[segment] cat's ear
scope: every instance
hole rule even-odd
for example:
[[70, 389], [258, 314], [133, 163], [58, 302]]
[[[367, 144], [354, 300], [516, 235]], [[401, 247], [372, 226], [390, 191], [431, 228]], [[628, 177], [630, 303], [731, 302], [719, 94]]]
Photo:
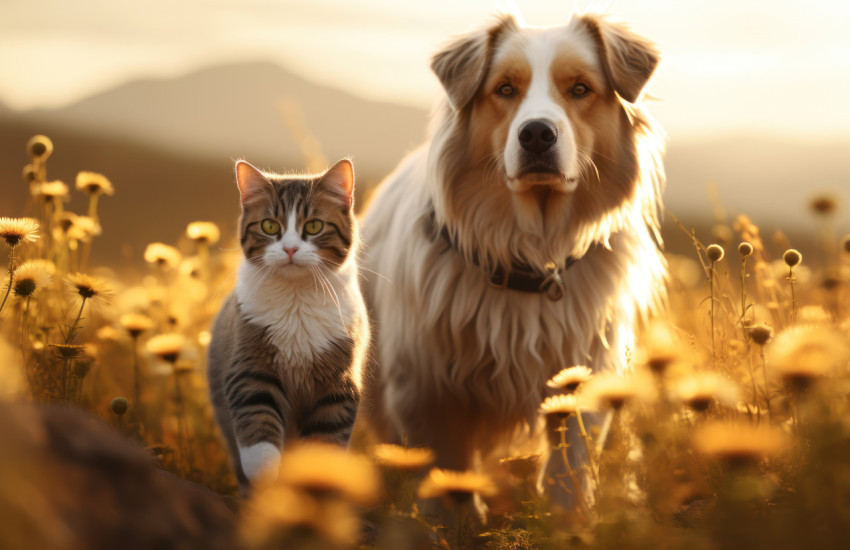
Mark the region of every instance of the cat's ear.
[[246, 161], [237, 161], [235, 168], [237, 185], [239, 189], [241, 203], [243, 207], [254, 202], [259, 199], [266, 199], [272, 190], [272, 184], [259, 170]]
[[330, 195], [336, 198], [340, 201], [349, 209], [352, 205], [353, 201], [354, 183], [355, 179], [353, 163], [347, 159], [342, 159], [333, 166], [321, 177], [320, 184]]

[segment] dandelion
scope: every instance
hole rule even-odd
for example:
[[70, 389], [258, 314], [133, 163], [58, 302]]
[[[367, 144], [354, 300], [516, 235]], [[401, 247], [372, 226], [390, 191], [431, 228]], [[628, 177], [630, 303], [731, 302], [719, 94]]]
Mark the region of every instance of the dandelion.
[[147, 245], [144, 254], [144, 258], [146, 262], [153, 264], [161, 268], [167, 268], [174, 269], [179, 265], [182, 257], [179, 251], [175, 248], [163, 243], [155, 242]]
[[137, 408], [141, 408], [141, 379], [139, 359], [138, 339], [141, 334], [153, 328], [154, 323], [150, 318], [141, 314], [129, 313], [121, 316], [119, 320], [120, 324], [129, 334], [133, 341], [133, 360], [134, 382], [134, 403]]
[[564, 390], [573, 394], [578, 389], [580, 385], [589, 380], [593, 375], [592, 370], [585, 366], [576, 366], [567, 368], [561, 370], [547, 382], [547, 386], [551, 388]]
[[[332, 500], [320, 501], [291, 487], [278, 483], [260, 489], [245, 508], [240, 534], [246, 548], [261, 549], [305, 547], [314, 548], [342, 548], [349, 547], [353, 541], [357, 539], [360, 527], [360, 521], [348, 503]], [[323, 540], [310, 540], [311, 535]]]
[[787, 278], [790, 285], [792, 297], [792, 322], [794, 322], [796, 318], [796, 311], [797, 307], [795, 289], [794, 267], [800, 264], [802, 260], [802, 256], [800, 252], [794, 249], [789, 249], [784, 253], [783, 258], [789, 270]]
[[715, 263], [723, 259], [725, 253], [723, 248], [717, 244], [712, 244], [707, 247], [706, 252], [706, 256], [711, 262]]
[[783, 433], [777, 429], [754, 426], [748, 423], [725, 423], [715, 422], [704, 426], [697, 431], [694, 436], [694, 446], [699, 452], [725, 461], [734, 465], [753, 464], [766, 457], [770, 457], [780, 454], [787, 446], [787, 439]]
[[40, 197], [46, 202], [51, 202], [55, 205], [59, 205], [63, 201], [69, 197], [69, 189], [67, 185], [61, 181], [55, 180], [56, 181], [42, 183], [34, 188], [34, 194]]
[[134, 313], [129, 313], [121, 316], [119, 322], [122, 327], [129, 333], [132, 338], [136, 339], [144, 332], [149, 331], [154, 325], [153, 320], [146, 315]]
[[419, 447], [409, 448], [397, 445], [389, 444], [378, 444], [373, 449], [373, 456], [376, 462], [380, 465], [387, 468], [400, 471], [415, 472], [424, 468], [433, 462], [435, 457], [434, 453], [430, 448], [424, 447]]
[[694, 373], [694, 374], [681, 380], [675, 385], [673, 393], [684, 404], [697, 412], [705, 412], [713, 402], [728, 405], [735, 405], [741, 396], [737, 385], [719, 374], [711, 372]]
[[814, 382], [830, 373], [848, 357], [847, 344], [842, 334], [830, 327], [812, 325], [808, 326], [803, 325], [789, 328], [778, 335], [770, 351], [772, 373], [794, 392], [800, 393], [806, 391]]
[[39, 177], [38, 170], [33, 164], [26, 164], [22, 172], [22, 176], [25, 182], [29, 184], [32, 184], [38, 181]]
[[[77, 176], [75, 185], [76, 189], [87, 193], [90, 195], [99, 195], [104, 194], [110, 196], [114, 194], [114, 188], [111, 182], [105, 176], [94, 172], [80, 171]], [[92, 216], [91, 212], [89, 215]]]
[[[770, 390], [769, 388], [764, 346], [773, 338], [773, 329], [768, 325], [762, 323], [747, 327], [747, 333], [752, 341], [759, 347], [759, 351], [762, 364], [764, 383], [765, 398], [768, 414], [771, 415], [770, 398]], [[754, 380], [752, 385], [756, 386]]]
[[754, 249], [752, 245], [748, 242], [744, 241], [739, 244], [738, 249], [739, 254], [744, 258], [745, 258], [753, 254]]
[[16, 297], [23, 298], [29, 298], [34, 295], [37, 291], [50, 283], [55, 272], [55, 268], [51, 262], [44, 260], [36, 259], [26, 261], [16, 269], [15, 274], [13, 288], [13, 292]]
[[431, 470], [418, 489], [418, 497], [428, 499], [449, 496], [456, 500], [466, 499], [476, 493], [486, 497], [493, 496], [497, 493], [497, 487], [488, 476], [471, 471], [456, 471], [436, 468]]
[[69, 287], [73, 292], [83, 298], [84, 301], [88, 299], [102, 300], [107, 302], [111, 299], [112, 292], [103, 280], [93, 276], [82, 273], [69, 274], [66, 280]]
[[676, 339], [675, 334], [669, 325], [657, 321], [649, 327], [644, 336], [641, 348], [642, 361], [650, 371], [660, 379], [672, 364], [676, 362], [681, 354], [679, 345]]
[[53, 143], [49, 138], [43, 135], [36, 135], [29, 140], [26, 146], [27, 153], [35, 161], [44, 162], [53, 153]]
[[530, 479], [534, 477], [538, 471], [540, 459], [540, 455], [534, 454], [527, 454], [508, 457], [500, 459], [500, 464], [505, 467], [508, 472], [513, 476], [519, 479]]
[[553, 415], [563, 419], [575, 413], [579, 410], [579, 404], [575, 395], [569, 394], [562, 394], [551, 396], [546, 398], [540, 406], [541, 413], [548, 415]]
[[284, 454], [280, 467], [278, 481], [316, 496], [331, 494], [340, 496], [357, 504], [370, 504], [377, 498], [379, 482], [374, 467], [365, 457], [352, 454], [337, 446], [315, 442], [305, 442], [293, 447], [290, 451]]
[[711, 332], [712, 356], [713, 361], [716, 361], [715, 328], [715, 312], [714, 281], [716, 277], [716, 263], [723, 259], [725, 253], [723, 248], [719, 245], [713, 244], [707, 247], [706, 251], [706, 255], [710, 262], [709, 270], [708, 270], [710, 290], [710, 310]]
[[588, 384], [586, 388], [586, 397], [589, 402], [596, 403], [599, 407], [612, 409], [618, 411], [630, 402], [651, 399], [655, 393], [651, 384], [643, 377], [639, 375], [623, 375], [611, 372], [595, 376]]
[[175, 364], [184, 344], [184, 338], [182, 334], [178, 333], [168, 333], [154, 336], [148, 340], [146, 347], [149, 353], [173, 365]]
[[2, 217], [0, 220], [0, 235], [11, 249], [23, 243], [35, 242], [39, 237], [38, 233], [39, 225], [36, 220], [29, 218], [16, 218]]
[[102, 234], [102, 228], [97, 220], [89, 216], [83, 216], [73, 215], [70, 217], [63, 217], [60, 222], [64, 228], [66, 227], [65, 231], [69, 239], [77, 241], [88, 242], [94, 237]]
[[220, 232], [218, 227], [214, 222], [200, 221], [190, 223], [187, 227], [186, 233], [189, 238], [198, 243], [203, 243], [211, 245], [217, 243], [220, 237]]
[[38, 223], [34, 220], [27, 218], [16, 218], [0, 217], [0, 235], [9, 247], [8, 281], [6, 287], [6, 292], [0, 307], [1, 312], [5, 304], [12, 288], [15, 272], [15, 248], [22, 243], [33, 242], [38, 239]]

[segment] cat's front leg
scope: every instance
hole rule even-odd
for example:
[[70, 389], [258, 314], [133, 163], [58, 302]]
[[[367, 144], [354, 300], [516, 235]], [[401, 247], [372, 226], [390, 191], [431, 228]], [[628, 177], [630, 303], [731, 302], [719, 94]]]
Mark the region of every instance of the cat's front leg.
[[231, 382], [226, 395], [232, 416], [239, 457], [239, 468], [246, 478], [253, 484], [264, 478], [276, 479], [278, 473], [286, 428], [286, 411], [289, 407], [286, 394], [278, 379], [271, 375], [259, 372], [247, 372]]
[[300, 426], [300, 436], [304, 438], [315, 439], [344, 446], [348, 444], [359, 406], [360, 392], [352, 380], [348, 379], [336, 387], [331, 388], [318, 399], [303, 416]]

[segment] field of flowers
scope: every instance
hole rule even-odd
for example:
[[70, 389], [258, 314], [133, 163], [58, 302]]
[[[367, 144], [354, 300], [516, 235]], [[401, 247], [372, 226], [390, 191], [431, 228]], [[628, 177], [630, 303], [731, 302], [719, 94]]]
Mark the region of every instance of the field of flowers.
[[[694, 245], [691, 257], [670, 254], [669, 314], [645, 327], [627, 358], [631, 369], [626, 376], [595, 375], [581, 365], [569, 365], [548, 383], [556, 394], [541, 404], [541, 425], [548, 426], [554, 450], [565, 460], [567, 418], [576, 417], [591, 461], [562, 479], [541, 480], [581, 493], [580, 477], [589, 476], [595, 487], [584, 506], [565, 511], [549, 504], [537, 494], [538, 455], [507, 456], [475, 473], [432, 469], [429, 449], [379, 445], [347, 452], [313, 443], [285, 451], [279, 479], [241, 499], [208, 400], [205, 372], [210, 323], [233, 284], [239, 249], [222, 243], [216, 224], [194, 220], [175, 244], [150, 243], [143, 256], [149, 268], [131, 281], [88, 262], [102, 230], [97, 213], [120, 188], [98, 173], [79, 172], [73, 191], [89, 197], [85, 214], [65, 211], [70, 186], [46, 176], [52, 141], [37, 135], [25, 146], [31, 162], [22, 171], [32, 202], [19, 218], [0, 218], [0, 243], [9, 260], [0, 291], [0, 395], [6, 403], [0, 427], [7, 449], [0, 453], [0, 548], [107, 548], [117, 540], [126, 548], [143, 547], [145, 523], [123, 521], [122, 511], [134, 508], [114, 483], [109, 501], [84, 498], [84, 493], [69, 493], [61, 481], [94, 460], [100, 444], [122, 449], [115, 461], [141, 461], [219, 510], [215, 544], [210, 531], [190, 527], [203, 513], [200, 506], [173, 520], [187, 527], [180, 539], [162, 532], [156, 547], [321, 548], [707, 548], [845, 548], [850, 530], [850, 236], [839, 239], [832, 227], [839, 206], [827, 196], [812, 203], [821, 230], [812, 250], [794, 249], [783, 236], [771, 236], [768, 247], [756, 226], [745, 217], [714, 229], [713, 244], [705, 244], [683, 224]], [[13, 452], [18, 431], [46, 453], [56, 453], [53, 431], [38, 432], [33, 415], [97, 415], [108, 425], [85, 433], [90, 442], [65, 474], [29, 467], [26, 452]], [[611, 418], [607, 437], [584, 429], [582, 413], [599, 410]], [[87, 536], [71, 510], [104, 520], [99, 535]], [[421, 502], [438, 498], [451, 517], [447, 522], [420, 512]], [[154, 501], [171, 498], [153, 483], [138, 490]], [[483, 499], [490, 510], [484, 523], [476, 512], [475, 499]], [[75, 423], [61, 434], [73, 441]], [[784, 253], [770, 256], [776, 242]]]

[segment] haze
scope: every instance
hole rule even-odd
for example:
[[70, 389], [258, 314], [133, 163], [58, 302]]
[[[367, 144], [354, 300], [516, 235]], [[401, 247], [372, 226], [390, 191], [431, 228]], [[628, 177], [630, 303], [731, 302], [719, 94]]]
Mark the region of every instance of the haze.
[[[433, 0], [417, 3], [382, 0], [332, 0], [154, 1], [131, 3], [97, 0], [59, 1], [3, 0], [0, 11], [0, 100], [16, 110], [63, 106], [124, 82], [143, 77], [174, 77], [201, 67], [245, 60], [271, 60], [312, 80], [369, 98], [428, 108], [437, 96], [439, 85], [428, 69], [428, 58], [445, 39], [484, 23], [489, 15], [507, 5], [495, 0]], [[662, 100], [651, 107], [672, 138], [690, 138], [742, 132], [816, 140], [850, 135], [850, 113], [844, 95], [850, 84], [850, 4], [839, 2], [745, 0], [605, 2], [538, 0], [515, 3], [530, 25], [548, 25], [566, 21], [573, 10], [606, 11], [657, 42], [666, 56], [649, 93]]]

